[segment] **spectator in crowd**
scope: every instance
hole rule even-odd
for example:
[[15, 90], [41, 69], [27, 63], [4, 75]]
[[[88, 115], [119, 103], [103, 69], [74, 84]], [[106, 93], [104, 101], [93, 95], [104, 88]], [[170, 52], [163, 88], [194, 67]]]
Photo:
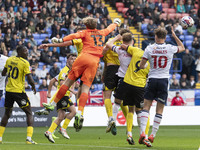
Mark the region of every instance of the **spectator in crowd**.
[[161, 12], [162, 12], [163, 9], [162, 4], [162, 0], [158, 0], [155, 4], [155, 7], [158, 7], [158, 11]]
[[145, 8], [145, 3], [144, 5], [143, 0], [139, 0], [135, 7], [136, 7], [136, 8], [139, 12], [140, 13], [144, 12], [143, 11], [144, 6]]
[[144, 17], [146, 18], [150, 18], [151, 16], [152, 10], [149, 6], [149, 4], [150, 3], [146, 2], [145, 7], [143, 10]]
[[[49, 85], [51, 78], [49, 73], [47, 71], [46, 76], [45, 78], [47, 82], [47, 85]], [[56, 90], [55, 84], [54, 86], [55, 87], [54, 90]]]
[[153, 22], [152, 18], [150, 18], [149, 23], [147, 26], [148, 34], [151, 38], [154, 38], [154, 31], [157, 27], [157, 25]]
[[36, 56], [31, 56], [33, 57], [29, 60], [30, 66], [36, 65], [34, 64], [38, 63], [38, 59], [37, 61]]
[[154, 10], [155, 6], [154, 0], [149, 0], [149, 7], [152, 9], [150, 10]]
[[32, 33], [35, 33], [36, 29], [35, 31], [35, 25], [33, 21], [30, 21], [28, 27], [28, 29], [30, 29]]
[[5, 36], [5, 41], [4, 42], [7, 49], [9, 52], [11, 49], [11, 38], [9, 36]]
[[101, 78], [102, 78], [102, 74], [101, 74], [100, 70], [97, 70], [96, 75], [94, 79], [93, 84], [101, 84], [102, 83]]
[[170, 89], [180, 89], [179, 83], [177, 79], [175, 79], [175, 81], [174, 79], [170, 85]]
[[181, 24], [180, 26], [179, 22], [178, 22], [174, 24], [174, 30], [177, 36], [182, 35], [183, 34], [183, 30]]
[[169, 81], [171, 85], [174, 81], [175, 80], [177, 80], [179, 83], [179, 81], [180, 80], [176, 79], [176, 75], [177, 74], [173, 73], [172, 77]]
[[136, 10], [133, 4], [131, 4], [129, 8], [125, 14], [127, 17], [128, 15], [128, 21], [129, 25], [132, 25], [132, 22], [135, 21], [136, 15], [137, 15]]
[[28, 8], [27, 9], [25, 1], [22, 1], [21, 4], [22, 5], [18, 8], [22, 8], [22, 12], [25, 13], [23, 12], [27, 12]]
[[53, 78], [57, 75], [58, 75], [60, 71], [60, 67], [59, 69], [56, 63], [54, 63], [52, 68], [49, 70], [49, 75], [50, 73], [51, 78]]
[[41, 51], [40, 61], [41, 61], [49, 65], [52, 63], [52, 60], [50, 56], [49, 55], [48, 47], [46, 47], [46, 49], [45, 47], [43, 51]]
[[194, 76], [191, 75], [190, 78], [189, 84], [190, 82], [190, 88], [193, 89], [195, 88], [196, 84]]
[[40, 53], [37, 49], [37, 46], [33, 46], [33, 50], [30, 52], [30, 56], [35, 56], [38, 61], [40, 60]]
[[51, 43], [49, 41], [49, 37], [48, 36], [46, 37], [45, 38], [42, 42], [42, 44], [46, 44]]
[[48, 90], [48, 87], [46, 79], [42, 79], [42, 83], [39, 87], [39, 90]]
[[55, 19], [61, 27], [62, 26], [64, 25], [64, 17], [63, 17], [61, 12], [59, 12], [57, 17]]
[[29, 51], [29, 54], [33, 49], [33, 48], [30, 42], [29, 43], [28, 41], [26, 46]]
[[14, 34], [11, 40], [11, 48], [12, 50], [16, 49], [18, 43], [17, 39], [17, 35], [15, 34]]
[[185, 53], [184, 55], [183, 53], [182, 60], [185, 60], [183, 61], [182, 62], [182, 74], [186, 74], [188, 81], [191, 73], [192, 64], [194, 60], [193, 56], [190, 54], [189, 49], [186, 48]]
[[180, 0], [177, 6], [177, 11], [175, 12], [180, 13], [185, 13], [186, 12], [185, 7], [183, 1], [184, 0]]
[[200, 53], [200, 44], [197, 37], [194, 37], [194, 39], [192, 43], [192, 55], [196, 57], [196, 59], [198, 55], [199, 57]]
[[58, 62], [59, 60], [59, 52], [58, 54], [57, 49], [59, 49], [59, 47], [53, 47], [52, 55], [52, 59], [54, 62]]
[[5, 10], [5, 7], [1, 7], [0, 14], [0, 21], [4, 20], [2, 19], [7, 19], [7, 14]]
[[40, 18], [43, 18], [41, 19], [46, 20], [47, 17], [49, 17], [49, 13], [48, 13], [46, 8], [44, 7], [43, 6], [42, 11], [40, 14]]
[[179, 92], [176, 92], [176, 96], [172, 99], [171, 104], [171, 106], [181, 106], [185, 105], [185, 103], [183, 99], [179, 94]]
[[47, 5], [49, 9], [50, 11], [52, 7], [53, 8], [55, 5], [55, 4], [54, 0], [50, 0], [47, 4]]
[[36, 31], [39, 33], [45, 33], [46, 31], [46, 24], [42, 18], [40, 18], [40, 22], [36, 25]]
[[39, 84], [39, 79], [35, 72], [35, 67], [34, 69], [33, 67], [32, 72], [31, 74], [35, 84]]
[[188, 78], [187, 80], [187, 75], [186, 74], [182, 74], [182, 77], [180, 79], [180, 85], [181, 89], [188, 89], [190, 86]]
[[199, 54], [198, 59], [196, 59], [195, 63], [196, 67], [196, 71], [198, 76], [198, 83], [200, 80], [200, 56]]
[[56, 30], [52, 30], [51, 38], [54, 37], [56, 37], [58, 34], [61, 38], [62, 37], [62, 33], [61, 30], [60, 25], [57, 25], [55, 29]]
[[101, 7], [99, 9], [99, 13], [103, 16], [101, 17], [106, 18], [109, 12], [108, 13], [107, 6], [106, 8], [104, 3], [101, 3]]
[[186, 13], [190, 13], [193, 8], [194, 10], [194, 5], [193, 7], [192, 2], [193, 1], [189, 0], [187, 2], [187, 4], [185, 4], [185, 11]]

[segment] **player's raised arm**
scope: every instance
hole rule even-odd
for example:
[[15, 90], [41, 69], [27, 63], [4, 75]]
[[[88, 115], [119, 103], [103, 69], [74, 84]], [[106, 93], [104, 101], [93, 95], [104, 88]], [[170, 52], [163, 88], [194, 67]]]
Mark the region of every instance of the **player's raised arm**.
[[114, 43], [115, 41], [123, 39], [122, 38], [120, 34], [119, 33], [116, 37], [110, 40], [106, 43], [106, 47], [108, 47], [110, 49], [114, 48], [112, 47], [115, 46]]
[[69, 46], [73, 44], [72, 39], [71, 41], [67, 41], [62, 43], [53, 43], [47, 44], [43, 44], [38, 47], [40, 49], [44, 49], [48, 47], [62, 47]]
[[119, 18], [115, 18], [113, 24], [111, 24], [105, 29], [101, 30], [104, 34], [104, 36], [106, 36], [111, 32], [118, 26], [118, 28], [121, 24], [121, 20]]
[[171, 27], [172, 37], [174, 38], [178, 46], [178, 51], [179, 49], [178, 53], [180, 53], [186, 50], [185, 49], [185, 48], [183, 44], [180, 40], [176, 35], [174, 31], [172, 25]]
[[36, 91], [34, 81], [31, 75], [32, 74], [28, 74], [26, 75], [27, 77], [28, 83], [30, 84], [34, 93], [35, 95], [36, 93]]

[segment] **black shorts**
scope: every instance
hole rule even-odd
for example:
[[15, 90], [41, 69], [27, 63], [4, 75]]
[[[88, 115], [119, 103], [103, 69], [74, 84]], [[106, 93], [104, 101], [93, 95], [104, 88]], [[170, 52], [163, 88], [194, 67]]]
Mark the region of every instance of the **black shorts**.
[[114, 96], [116, 98], [122, 100], [124, 99], [124, 89], [125, 91], [124, 86], [124, 81], [123, 83], [124, 78], [120, 78], [119, 76], [118, 84], [115, 91]]
[[117, 87], [118, 79], [119, 79], [117, 75], [116, 74], [118, 71], [119, 65], [109, 65], [111, 66], [107, 66], [104, 76], [104, 86], [103, 90], [105, 91], [106, 90], [113, 90]]
[[29, 99], [26, 94], [27, 93], [20, 93], [6, 92], [5, 97], [5, 102], [4, 106], [8, 108], [12, 108], [15, 101], [19, 106], [21, 108], [26, 107], [30, 105], [30, 103]]
[[123, 81], [124, 96], [123, 103], [124, 107], [125, 105], [134, 106], [134, 105], [138, 108], [142, 108], [144, 103], [144, 94], [145, 88], [141, 87], [137, 87], [126, 83], [124, 82]]
[[147, 83], [145, 91], [144, 98], [148, 100], [155, 100], [161, 102], [163, 104], [165, 104], [167, 100], [168, 94], [168, 79], [166, 78], [158, 79], [154, 78], [150, 78], [148, 82]]
[[73, 106], [71, 105], [75, 105], [73, 103], [68, 96], [64, 96], [57, 104], [57, 111], [61, 109], [65, 110], [66, 111], [68, 107]]

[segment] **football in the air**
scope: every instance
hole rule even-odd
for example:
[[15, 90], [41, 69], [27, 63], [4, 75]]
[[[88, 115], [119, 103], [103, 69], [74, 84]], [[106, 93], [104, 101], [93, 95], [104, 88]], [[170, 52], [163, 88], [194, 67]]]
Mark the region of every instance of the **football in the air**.
[[188, 27], [192, 27], [194, 24], [194, 20], [189, 16], [185, 16], [181, 18], [181, 20], [180, 25], [184, 28], [182, 29], [187, 29]]

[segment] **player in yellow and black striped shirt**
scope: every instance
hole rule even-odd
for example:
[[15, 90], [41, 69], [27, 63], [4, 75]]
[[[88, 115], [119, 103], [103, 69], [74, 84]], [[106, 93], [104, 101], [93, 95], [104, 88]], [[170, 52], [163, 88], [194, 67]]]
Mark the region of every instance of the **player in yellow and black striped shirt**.
[[11, 115], [14, 102], [16, 102], [22, 110], [26, 113], [27, 119], [27, 136], [26, 143], [29, 144], [38, 144], [31, 139], [33, 134], [33, 117], [32, 113], [29, 99], [26, 94], [25, 91], [25, 75], [27, 78], [28, 82], [32, 87], [33, 92], [34, 90], [34, 94], [36, 94], [36, 91], [34, 82], [31, 75], [30, 68], [29, 70], [30, 65], [28, 61], [26, 60], [28, 55], [28, 49], [24, 46], [18, 46], [17, 49], [17, 56], [9, 57], [6, 62], [6, 64], [2, 72], [2, 76], [6, 76], [7, 72], [8, 82], [6, 86], [5, 107], [5, 113], [1, 121], [0, 132], [0, 143], [2, 143], [2, 137], [5, 130], [5, 128]]

